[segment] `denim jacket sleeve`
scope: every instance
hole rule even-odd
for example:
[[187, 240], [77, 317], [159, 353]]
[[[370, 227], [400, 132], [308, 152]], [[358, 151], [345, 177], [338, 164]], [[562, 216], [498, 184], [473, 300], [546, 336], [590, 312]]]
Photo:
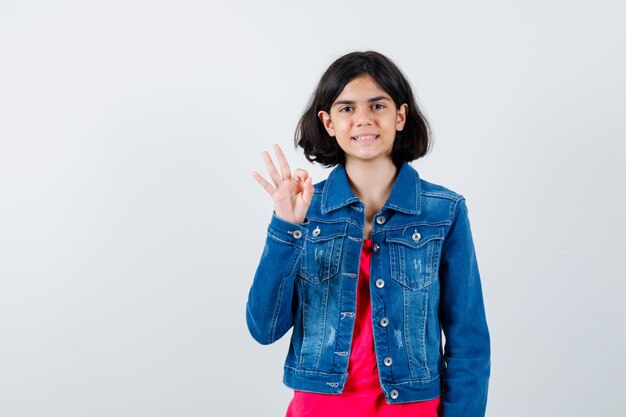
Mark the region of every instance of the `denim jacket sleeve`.
[[483, 417], [486, 409], [488, 383], [490, 372], [490, 338], [487, 325], [478, 266], [471, 233], [467, 207], [463, 198], [457, 205], [456, 214], [443, 245], [440, 272], [441, 291], [440, 306], [440, 318], [445, 337], [444, 361], [445, 365], [442, 375], [443, 397], [443, 406], [445, 417]]
[[273, 214], [272, 218], [268, 227], [268, 232], [262, 255], [250, 290], [246, 307], [246, 318], [248, 329], [255, 340], [262, 344], [270, 344], [281, 338], [293, 325], [292, 303], [295, 277], [300, 256], [302, 252], [307, 231], [306, 226], [307, 222], [298, 224], [285, 221]]

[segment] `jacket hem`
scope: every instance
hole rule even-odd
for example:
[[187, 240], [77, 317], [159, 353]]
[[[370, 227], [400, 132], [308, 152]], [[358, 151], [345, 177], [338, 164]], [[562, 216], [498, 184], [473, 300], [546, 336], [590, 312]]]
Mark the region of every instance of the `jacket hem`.
[[394, 383], [386, 383], [381, 386], [385, 395], [386, 401], [389, 404], [397, 404], [430, 400], [439, 397], [442, 393], [440, 376], [438, 376], [428, 381], [413, 382], [413, 381]]
[[[301, 370], [285, 365], [284, 370], [283, 383], [288, 387], [292, 389], [307, 392], [326, 394], [342, 394], [348, 375], [347, 373], [330, 373], [315, 371]], [[440, 377], [438, 376], [431, 380], [415, 382], [411, 381], [396, 383], [384, 383], [381, 388], [387, 403], [392, 404], [397, 404], [421, 401], [425, 401], [440, 397], [442, 393]]]
[[340, 394], [343, 390], [348, 374], [346, 373], [328, 373], [316, 371], [300, 370], [285, 365], [284, 370], [283, 383], [290, 388], [301, 391], [325, 394]]

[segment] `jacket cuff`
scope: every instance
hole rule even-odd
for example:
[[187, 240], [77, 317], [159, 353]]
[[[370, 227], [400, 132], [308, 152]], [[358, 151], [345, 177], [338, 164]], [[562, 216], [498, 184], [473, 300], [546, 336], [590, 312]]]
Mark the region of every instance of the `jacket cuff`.
[[308, 228], [309, 220], [307, 219], [301, 223], [294, 223], [286, 221], [280, 218], [273, 212], [271, 221], [268, 227], [268, 236], [275, 240], [302, 248], [304, 245], [304, 241], [308, 232]]

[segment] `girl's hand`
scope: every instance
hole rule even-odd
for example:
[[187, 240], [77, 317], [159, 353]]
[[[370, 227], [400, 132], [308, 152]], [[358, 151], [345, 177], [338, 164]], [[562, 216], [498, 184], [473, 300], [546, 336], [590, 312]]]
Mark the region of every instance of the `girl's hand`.
[[305, 219], [307, 210], [311, 202], [314, 190], [311, 177], [310, 179], [308, 172], [302, 169], [296, 169], [292, 177], [289, 165], [280, 147], [275, 143], [273, 147], [278, 159], [281, 173], [278, 172], [268, 152], [264, 151], [262, 155], [264, 160], [273, 185], [266, 180], [257, 172], [253, 171], [252, 175], [255, 179], [270, 195], [274, 202], [276, 216], [286, 221], [294, 223], [302, 223]]

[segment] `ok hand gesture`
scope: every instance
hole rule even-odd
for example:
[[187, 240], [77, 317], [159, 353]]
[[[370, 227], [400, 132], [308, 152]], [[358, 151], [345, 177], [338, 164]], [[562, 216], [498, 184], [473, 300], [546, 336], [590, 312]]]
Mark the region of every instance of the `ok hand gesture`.
[[286, 221], [294, 223], [302, 223], [305, 219], [307, 210], [311, 202], [314, 190], [311, 177], [310, 179], [308, 172], [302, 169], [296, 169], [292, 176], [289, 165], [280, 147], [275, 143], [273, 147], [278, 159], [281, 172], [278, 172], [268, 152], [264, 151], [262, 155], [264, 160], [273, 185], [266, 180], [257, 172], [253, 171], [252, 175], [255, 179], [270, 195], [274, 202], [276, 216]]

